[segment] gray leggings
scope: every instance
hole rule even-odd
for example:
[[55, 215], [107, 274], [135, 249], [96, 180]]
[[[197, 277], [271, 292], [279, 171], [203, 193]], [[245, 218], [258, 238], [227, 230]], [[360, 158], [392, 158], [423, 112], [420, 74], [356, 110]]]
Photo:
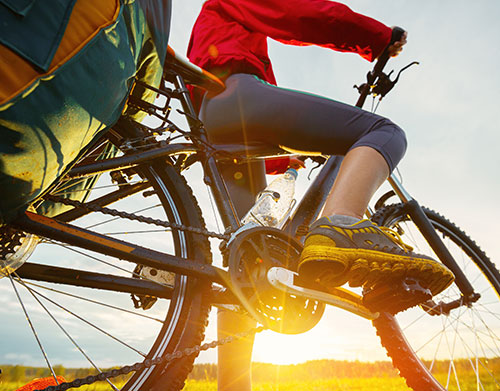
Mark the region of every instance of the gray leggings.
[[391, 172], [403, 157], [406, 149], [406, 138], [402, 129], [387, 119], [352, 106], [322, 97], [277, 87], [264, 82], [255, 76], [247, 74], [234, 74], [226, 80], [226, 90], [212, 98], [205, 98], [202, 103], [200, 115], [212, 141], [222, 143], [258, 141], [281, 146], [300, 153], [313, 152], [329, 155], [345, 155], [350, 149], [361, 146], [368, 146], [378, 151], [385, 159]]

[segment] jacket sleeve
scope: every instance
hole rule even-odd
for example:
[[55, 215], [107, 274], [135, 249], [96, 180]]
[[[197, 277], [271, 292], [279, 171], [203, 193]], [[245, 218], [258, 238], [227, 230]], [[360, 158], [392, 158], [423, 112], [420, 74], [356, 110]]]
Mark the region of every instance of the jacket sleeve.
[[269, 37], [284, 43], [296, 45], [316, 45], [332, 49], [337, 51], [357, 53], [367, 60], [372, 61], [378, 57], [389, 43], [392, 29], [373, 19], [355, 12], [345, 5], [340, 3], [327, 0], [219, 0], [219, 4], [226, 14], [251, 31], [259, 32]]

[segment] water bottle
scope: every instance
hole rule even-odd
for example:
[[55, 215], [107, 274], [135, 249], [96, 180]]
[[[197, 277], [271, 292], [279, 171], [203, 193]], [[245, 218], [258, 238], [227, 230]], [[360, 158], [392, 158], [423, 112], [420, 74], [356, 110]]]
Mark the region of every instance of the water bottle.
[[289, 168], [286, 172], [275, 179], [257, 196], [256, 203], [244, 217], [242, 220], [243, 225], [251, 222], [270, 227], [281, 228], [284, 224], [295, 202], [294, 198], [295, 184], [298, 174], [295, 169]]

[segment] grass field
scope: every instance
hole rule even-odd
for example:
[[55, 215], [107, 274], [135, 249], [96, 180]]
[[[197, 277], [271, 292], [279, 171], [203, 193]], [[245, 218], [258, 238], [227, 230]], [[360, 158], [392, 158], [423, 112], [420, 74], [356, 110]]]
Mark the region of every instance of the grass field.
[[[392, 391], [405, 391], [410, 390], [405, 384], [403, 379], [394, 378], [384, 379], [375, 378], [371, 379], [364, 378], [360, 379], [348, 378], [350, 379], [337, 379], [321, 380], [305, 382], [288, 382], [272, 383], [268, 382], [254, 383], [253, 391], [371, 391], [375, 390]], [[189, 380], [186, 385], [183, 391], [217, 391], [217, 386], [215, 381], [201, 381]], [[104, 384], [87, 387], [81, 387], [77, 389], [80, 391], [109, 391], [110, 387]], [[22, 384], [12, 383], [0, 383], [0, 391], [14, 391]]]
[[[405, 384], [403, 379], [392, 378], [388, 379], [380, 379], [376, 378], [370, 379], [356, 379], [351, 378], [347, 379], [336, 379], [320, 380], [304, 382], [288, 382], [272, 383], [266, 382], [258, 383], [254, 383], [253, 387], [253, 391], [371, 391], [375, 390], [392, 391], [402, 391], [411, 390]], [[217, 391], [216, 383], [203, 381], [188, 381], [183, 391]]]
[[[370, 391], [374, 390], [391, 391], [411, 391], [390, 362], [358, 362], [330, 360], [316, 360], [298, 364], [284, 365], [277, 365], [257, 362], [252, 364], [253, 391]], [[454, 367], [460, 374], [460, 389], [451, 375], [448, 391], [499, 391], [500, 389], [490, 374], [480, 372], [482, 384], [478, 387], [475, 373], [470, 368], [470, 364], [464, 360], [455, 360]], [[0, 391], [15, 391], [32, 379], [50, 376], [46, 369], [42, 368], [4, 365], [0, 379]], [[196, 364], [187, 381], [184, 391], [217, 391], [216, 379], [217, 369], [216, 364]], [[58, 365], [56, 373], [68, 379], [83, 378], [92, 373], [91, 368], [65, 368]], [[449, 362], [436, 361], [433, 368], [437, 371], [434, 375], [442, 384], [446, 384], [449, 371]], [[79, 387], [78, 391], [110, 391], [111, 387], [107, 383], [101, 382], [93, 385]], [[500, 373], [500, 358], [490, 359], [490, 367], [494, 373]], [[113, 383], [119, 388], [127, 381], [127, 376], [121, 376], [114, 379]]]
[[[280, 382], [254, 382], [253, 387], [253, 391], [371, 391], [375, 390], [392, 391], [412, 391], [406, 385], [404, 379], [391, 377], [389, 378], [344, 378], [306, 381]], [[215, 381], [206, 381], [188, 380], [183, 391], [217, 391], [217, 385]], [[102, 384], [91, 385], [78, 388], [79, 391], [111, 391], [110, 385]], [[12, 383], [0, 382], [0, 391], [13, 391], [22, 386], [20, 383]], [[467, 385], [461, 387], [460, 391], [476, 391], [477, 387], [473, 378], [471, 378], [471, 382]], [[498, 389], [493, 383], [480, 389], [486, 391], [497, 391]], [[457, 389], [452, 386], [450, 390]]]

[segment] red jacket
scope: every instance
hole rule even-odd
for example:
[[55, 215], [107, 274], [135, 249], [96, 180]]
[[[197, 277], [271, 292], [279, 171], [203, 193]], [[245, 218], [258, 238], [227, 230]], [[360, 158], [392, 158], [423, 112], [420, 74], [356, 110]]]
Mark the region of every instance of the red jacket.
[[[289, 44], [305, 46], [313, 44], [339, 51], [359, 53], [365, 59], [372, 61], [378, 57], [389, 43], [391, 37], [392, 29], [373, 19], [354, 12], [345, 5], [327, 0], [206, 0], [193, 28], [187, 55], [191, 62], [214, 73], [223, 79], [234, 73], [246, 73], [255, 74], [269, 83], [277, 84], [268, 55], [267, 44], [267, 37]], [[266, 170], [268, 174], [284, 172], [288, 164], [288, 159], [266, 160]], [[195, 93], [193, 97], [196, 105], [199, 97]]]
[[193, 29], [187, 55], [192, 62], [224, 78], [233, 73], [240, 72], [255, 74], [269, 83], [276, 84], [275, 78], [267, 51], [267, 37], [289, 44], [298, 45], [316, 45], [339, 51], [359, 53], [363, 58], [372, 61], [377, 58], [389, 43], [392, 29], [373, 19], [354, 12], [343, 4], [327, 0], [208, 0], [204, 4]]

